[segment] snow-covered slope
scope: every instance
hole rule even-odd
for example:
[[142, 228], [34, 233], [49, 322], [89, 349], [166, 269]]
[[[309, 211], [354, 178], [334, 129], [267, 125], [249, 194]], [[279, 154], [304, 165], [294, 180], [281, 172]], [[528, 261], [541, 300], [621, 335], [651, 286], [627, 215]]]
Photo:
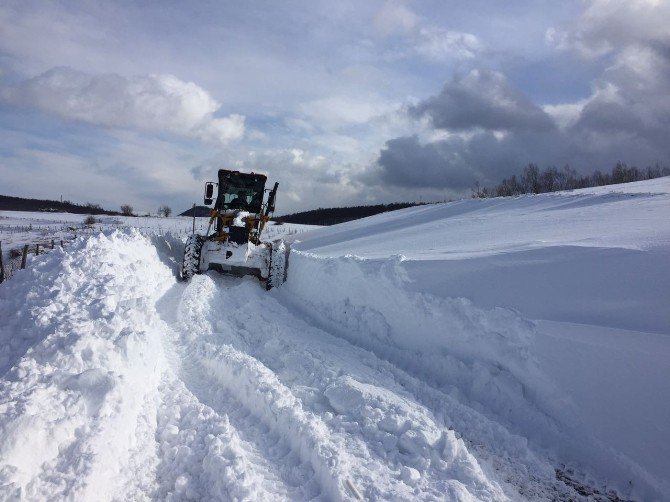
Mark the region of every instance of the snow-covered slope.
[[109, 229], [34, 259], [31, 266], [0, 286], [0, 499], [144, 500], [305, 500], [472, 500], [544, 500], [619, 497], [660, 501], [670, 489], [668, 439], [670, 435], [670, 324], [667, 315], [670, 245], [670, 180], [666, 179], [572, 193], [460, 202], [413, 208], [298, 235], [290, 258], [288, 283], [268, 294], [251, 278], [238, 279], [207, 273], [185, 284], [175, 278], [184, 243], [166, 232]]
[[[392, 332], [394, 346], [415, 349], [425, 343], [424, 354], [431, 358], [444, 345], [452, 355], [455, 336], [444, 316], [456, 298], [464, 298], [483, 309], [507, 308], [506, 315], [536, 321], [524, 339], [529, 358], [571, 405], [558, 404], [582, 430], [637, 463], [667, 487], [670, 480], [670, 358], [670, 202], [670, 177], [642, 182], [543, 195], [463, 201], [407, 209], [312, 232], [293, 247], [303, 256], [293, 256], [291, 267], [300, 260], [324, 263], [311, 266], [309, 274], [292, 273], [289, 289], [311, 305], [320, 304], [319, 311], [333, 311], [345, 305], [374, 309], [397, 321], [379, 329]], [[429, 328], [408, 313], [405, 303], [426, 304], [434, 320]], [[388, 343], [364, 336], [356, 342], [388, 352]], [[496, 343], [485, 339], [473, 352], [478, 360]], [[582, 440], [574, 436], [576, 449], [571, 456], [585, 457]], [[429, 365], [422, 354], [413, 365], [424, 373]], [[493, 327], [494, 334], [506, 333], [511, 321]], [[527, 375], [522, 392], [537, 378]], [[493, 362], [510, 368], [515, 362], [499, 360]], [[330, 314], [339, 323], [349, 315]], [[495, 357], [505, 358], [503, 351], [495, 349]], [[473, 338], [462, 344], [474, 348]], [[602, 466], [608, 463], [606, 458], [595, 462]], [[526, 437], [532, 433], [520, 425]], [[561, 440], [561, 446], [568, 450], [567, 441]], [[343, 273], [341, 267], [356, 271]], [[514, 327], [517, 336], [524, 331]]]

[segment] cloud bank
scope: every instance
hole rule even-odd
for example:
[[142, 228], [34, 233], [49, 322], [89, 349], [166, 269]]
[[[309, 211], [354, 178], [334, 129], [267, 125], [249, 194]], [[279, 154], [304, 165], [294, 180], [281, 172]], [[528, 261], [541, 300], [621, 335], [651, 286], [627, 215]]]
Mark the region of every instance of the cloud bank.
[[40, 181], [51, 176], [50, 188], [74, 200], [88, 200], [90, 185], [111, 187], [105, 194], [138, 207], [170, 204], [187, 207], [203, 181], [222, 166], [263, 171], [282, 185], [282, 212], [313, 207], [412, 200], [435, 200], [466, 195], [473, 183], [496, 184], [529, 162], [560, 167], [567, 163], [582, 172], [611, 168], [618, 160], [642, 166], [658, 161], [667, 165], [670, 153], [666, 138], [670, 123], [670, 2], [646, 0], [568, 0], [564, 2], [459, 2], [386, 0], [372, 2], [315, 0], [293, 8], [268, 2], [261, 8], [247, 3], [213, 2], [196, 6], [181, 3], [123, 2], [8, 0], [0, 4], [0, 172], [7, 191], [31, 197]]
[[511, 86], [502, 74], [485, 70], [473, 70], [464, 78], [454, 78], [450, 83], [446, 84], [437, 96], [431, 97], [410, 109], [410, 113], [416, 117], [424, 115], [430, 117], [435, 128], [451, 131], [464, 131], [476, 128], [503, 131], [550, 130], [554, 128], [554, 123], [542, 109], [535, 105], [519, 91]]
[[670, 18], [670, 3], [649, 1], [623, 2], [598, 0], [584, 10], [574, 28], [561, 31], [553, 28], [548, 31], [548, 40], [560, 49], [588, 58], [605, 58], [604, 70], [592, 83], [591, 95], [576, 102], [545, 104], [535, 103], [509, 81], [503, 73], [484, 69], [475, 69], [446, 83], [439, 93], [408, 108], [408, 114], [420, 123], [427, 121], [432, 131], [428, 134], [420, 128], [418, 133], [387, 140], [378, 157], [370, 175], [381, 185], [462, 190], [478, 182], [492, 183], [518, 171], [529, 162], [559, 166], [567, 164], [585, 173], [598, 169], [610, 169], [617, 160], [639, 163], [642, 167], [656, 162], [667, 163], [670, 153], [670, 143], [666, 140], [670, 127], [670, 31], [663, 20]]
[[172, 75], [153, 75], [126, 77], [116, 74], [91, 75], [65, 67], [57, 67], [15, 86], [2, 88], [0, 95], [5, 102], [18, 106], [29, 106], [64, 118], [107, 127], [161, 131], [225, 144], [242, 138], [246, 122], [243, 116], [236, 114], [220, 117], [214, 116], [221, 106], [208, 93], [193, 82], [185, 82]]

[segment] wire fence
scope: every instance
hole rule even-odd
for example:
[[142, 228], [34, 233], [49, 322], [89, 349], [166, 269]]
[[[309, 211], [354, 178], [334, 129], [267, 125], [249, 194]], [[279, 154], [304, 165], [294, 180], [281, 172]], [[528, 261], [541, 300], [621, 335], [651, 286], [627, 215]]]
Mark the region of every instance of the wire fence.
[[46, 241], [35, 242], [30, 244], [26, 243], [19, 247], [12, 247], [5, 253], [1, 240], [0, 243], [0, 283], [11, 278], [18, 270], [25, 269], [29, 263], [27, 259], [31, 256], [37, 256], [48, 252], [58, 247], [63, 248], [71, 242], [76, 236], [71, 239], [53, 239]]

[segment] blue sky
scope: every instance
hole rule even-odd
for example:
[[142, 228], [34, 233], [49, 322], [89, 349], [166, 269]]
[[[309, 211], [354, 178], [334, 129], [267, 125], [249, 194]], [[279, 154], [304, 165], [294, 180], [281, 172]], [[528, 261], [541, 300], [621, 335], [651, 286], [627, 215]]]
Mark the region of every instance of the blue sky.
[[561, 166], [567, 163], [581, 172], [610, 168], [618, 160], [642, 166], [658, 162], [667, 166], [670, 147], [666, 138], [670, 120], [670, 2], [647, 0], [466, 2], [438, 1], [181, 2], [5, 1], [0, 8], [0, 193], [96, 202], [112, 209], [128, 202], [139, 211], [152, 211], [165, 203], [180, 211], [201, 198], [202, 182], [213, 178], [220, 167], [261, 171], [280, 182], [278, 213], [330, 206], [412, 200], [439, 200], [467, 195], [475, 182], [494, 184], [531, 162]]

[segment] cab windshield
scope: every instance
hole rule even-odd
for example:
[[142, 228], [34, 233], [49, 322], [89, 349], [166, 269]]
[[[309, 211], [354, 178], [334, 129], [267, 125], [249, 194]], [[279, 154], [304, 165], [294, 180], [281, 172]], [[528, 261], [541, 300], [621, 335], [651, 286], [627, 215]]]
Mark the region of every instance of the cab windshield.
[[219, 170], [219, 193], [216, 203], [216, 207], [221, 210], [241, 210], [248, 211], [252, 213], [261, 213], [266, 178], [264, 175], [251, 173], [241, 173], [233, 171]]
[[233, 187], [230, 187], [228, 191], [222, 193], [222, 209], [232, 209], [245, 210], [251, 212], [260, 212], [262, 201], [262, 194], [250, 189], [241, 189]]

